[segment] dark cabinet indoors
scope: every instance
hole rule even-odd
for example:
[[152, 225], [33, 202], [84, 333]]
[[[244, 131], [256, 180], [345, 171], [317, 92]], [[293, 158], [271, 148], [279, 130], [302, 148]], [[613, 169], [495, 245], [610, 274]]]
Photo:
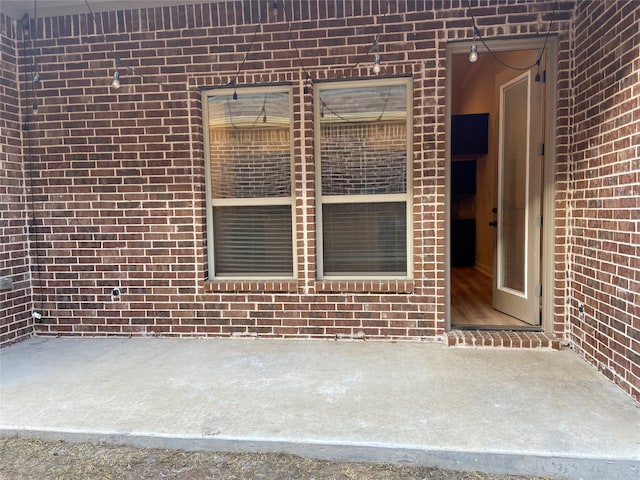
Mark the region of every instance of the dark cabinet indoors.
[[475, 267], [476, 239], [475, 201], [476, 183], [476, 160], [465, 160], [452, 162], [452, 221], [451, 264], [455, 267]]
[[479, 114], [453, 115], [451, 118], [451, 153], [452, 157], [462, 155], [467, 156], [471, 155], [480, 156], [488, 153], [488, 137], [489, 113], [481, 113]]

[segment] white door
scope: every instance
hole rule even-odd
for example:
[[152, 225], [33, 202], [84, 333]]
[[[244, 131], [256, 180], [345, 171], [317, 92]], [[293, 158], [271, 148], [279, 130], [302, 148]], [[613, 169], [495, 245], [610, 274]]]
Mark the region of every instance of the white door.
[[540, 143], [538, 102], [534, 100], [538, 93], [534, 87], [541, 84], [532, 84], [531, 70], [501, 85], [500, 94], [498, 181], [496, 267], [494, 272], [493, 299], [493, 308], [533, 325], [540, 324], [539, 288], [540, 276], [540, 239], [541, 219], [540, 215], [541, 173], [542, 162], [538, 151]]

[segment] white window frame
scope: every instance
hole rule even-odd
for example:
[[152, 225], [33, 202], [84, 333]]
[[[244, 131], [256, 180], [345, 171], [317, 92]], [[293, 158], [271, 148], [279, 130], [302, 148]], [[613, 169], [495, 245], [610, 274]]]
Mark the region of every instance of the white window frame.
[[[412, 206], [413, 190], [413, 86], [412, 77], [379, 78], [370, 80], [358, 80], [314, 82], [314, 130], [316, 193], [317, 275], [319, 280], [406, 280], [413, 279], [413, 210]], [[322, 190], [321, 161], [321, 116], [322, 103], [319, 97], [322, 91], [334, 89], [355, 88], [371, 86], [393, 86], [395, 85], [405, 85], [406, 89], [406, 163], [406, 186], [404, 194], [347, 195], [323, 195]], [[406, 214], [406, 274], [383, 273], [379, 274], [354, 274], [324, 275], [323, 228], [323, 205], [327, 204], [376, 203], [398, 203], [404, 201]], [[393, 119], [393, 112], [381, 118]], [[349, 119], [357, 119], [357, 114]]]
[[[297, 276], [296, 241], [294, 148], [293, 107], [293, 90], [290, 84], [277, 84], [279, 85], [236, 87], [214, 87], [202, 90], [201, 96], [203, 125], [203, 136], [205, 167], [207, 252], [208, 258], [208, 280], [228, 281], [233, 280], [295, 280]], [[235, 198], [213, 199], [210, 135], [210, 125], [208, 99], [213, 96], [220, 95], [233, 95], [234, 91], [239, 96], [243, 94], [280, 93], [286, 93], [289, 97], [290, 159], [290, 180], [291, 184], [289, 197]], [[291, 209], [291, 219], [292, 249], [291, 253], [292, 265], [292, 276], [262, 274], [216, 274], [213, 216], [214, 208], [228, 206], [277, 206], [280, 205], [289, 205]]]

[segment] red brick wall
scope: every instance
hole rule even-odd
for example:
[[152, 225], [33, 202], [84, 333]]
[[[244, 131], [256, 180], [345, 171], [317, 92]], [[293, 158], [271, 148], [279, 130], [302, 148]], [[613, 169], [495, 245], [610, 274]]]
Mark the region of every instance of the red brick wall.
[[31, 317], [31, 293], [28, 234], [28, 193], [25, 189], [26, 172], [21, 151], [20, 102], [17, 62], [18, 57], [17, 28], [16, 22], [0, 14], [0, 277], [11, 281], [11, 286], [5, 289], [0, 289], [0, 345], [6, 345], [18, 341], [31, 335], [33, 328]]
[[632, 1], [577, 2], [575, 24], [574, 104], [573, 109], [575, 143], [572, 147], [570, 170], [573, 179], [570, 194], [570, 253], [571, 265], [569, 289], [568, 315], [570, 338], [577, 351], [635, 398], [640, 401], [640, 29], [640, 3]]
[[[43, 80], [37, 92], [41, 104], [33, 120], [36, 210], [45, 231], [40, 259], [43, 266], [43, 320], [36, 325], [37, 334], [144, 335], [176, 335], [347, 336], [435, 338], [444, 332], [445, 50], [447, 42], [472, 37], [464, 1], [340, 1], [297, 1], [294, 10], [274, 17], [271, 11], [254, 37], [264, 2], [218, 2], [210, 5], [155, 8], [97, 14], [97, 29], [88, 15], [39, 19], [38, 51]], [[371, 77], [371, 44], [379, 30], [383, 75], [413, 75], [413, 234], [412, 281], [316, 281], [312, 94], [302, 92], [306, 73], [315, 79]], [[294, 85], [294, 130], [297, 280], [273, 282], [207, 282], [202, 111], [198, 87], [224, 85], [233, 80], [245, 84], [289, 81]], [[552, 32], [559, 33], [558, 192], [558, 246], [564, 249], [568, 105], [572, 2], [560, 2]], [[556, 2], [486, 1], [473, 11], [484, 34], [497, 37], [544, 32]], [[556, 270], [556, 333], [564, 332], [565, 256], [558, 255]], [[120, 66], [122, 88], [110, 89], [116, 53], [135, 73]], [[116, 286], [122, 293], [117, 300], [109, 295]], [[98, 34], [104, 29], [109, 44]], [[247, 55], [251, 40], [257, 42]]]

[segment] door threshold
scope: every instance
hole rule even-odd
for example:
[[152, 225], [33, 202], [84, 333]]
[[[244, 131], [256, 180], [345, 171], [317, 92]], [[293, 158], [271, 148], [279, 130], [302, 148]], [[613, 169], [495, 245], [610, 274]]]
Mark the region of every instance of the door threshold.
[[520, 326], [508, 325], [486, 325], [464, 324], [455, 324], [451, 326], [451, 330], [460, 330], [467, 331], [471, 330], [478, 331], [505, 331], [528, 332], [532, 332], [543, 333], [543, 329], [539, 326], [527, 325]]
[[503, 330], [497, 331], [479, 330], [476, 328], [472, 330], [452, 330], [444, 334], [444, 344], [450, 347], [491, 347], [525, 349], [543, 349], [558, 350], [563, 347], [561, 339], [540, 331], [507, 331]]

